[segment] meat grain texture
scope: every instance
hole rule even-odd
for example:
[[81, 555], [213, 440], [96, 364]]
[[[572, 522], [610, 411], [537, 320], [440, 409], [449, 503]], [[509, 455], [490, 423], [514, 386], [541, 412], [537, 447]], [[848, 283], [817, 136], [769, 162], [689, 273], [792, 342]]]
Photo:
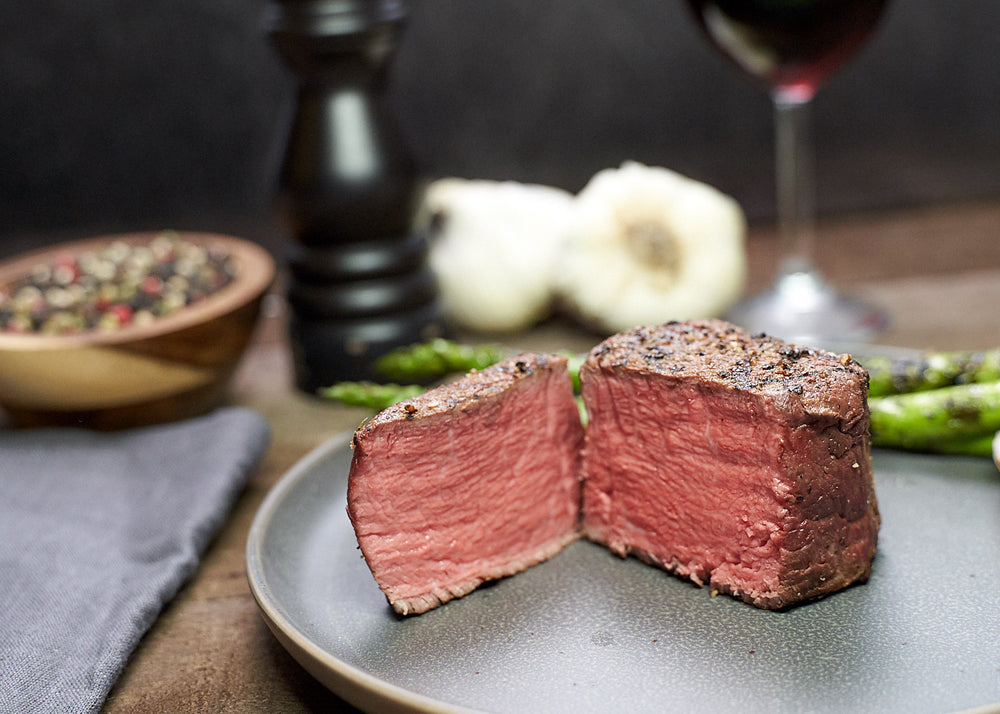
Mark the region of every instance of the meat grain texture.
[[511, 575], [549, 558], [580, 536], [581, 488], [579, 479], [583, 431], [564, 357], [542, 355], [521, 355], [404, 401], [378, 414], [356, 431], [348, 491], [348, 511], [363, 554], [378, 584], [397, 614], [419, 614], [471, 591], [483, 582]]
[[581, 371], [582, 392], [589, 416], [583, 460], [584, 479], [583, 520], [586, 536], [623, 556], [630, 554], [718, 592], [728, 593], [756, 606], [773, 610], [822, 596], [869, 578], [880, 520], [873, 485], [867, 403], [867, 372], [848, 356], [797, 347], [717, 321], [693, 321], [631, 330], [609, 338], [591, 351]]

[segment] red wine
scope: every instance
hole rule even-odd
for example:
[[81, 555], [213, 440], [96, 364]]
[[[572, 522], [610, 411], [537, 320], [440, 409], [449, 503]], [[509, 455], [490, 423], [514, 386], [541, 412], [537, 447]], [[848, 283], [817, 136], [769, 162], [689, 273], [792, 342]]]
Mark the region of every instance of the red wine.
[[750, 75], [764, 81], [773, 89], [804, 99], [810, 98], [824, 79], [850, 58], [869, 36], [881, 15], [887, 0], [687, 0], [703, 31], [717, 48]]

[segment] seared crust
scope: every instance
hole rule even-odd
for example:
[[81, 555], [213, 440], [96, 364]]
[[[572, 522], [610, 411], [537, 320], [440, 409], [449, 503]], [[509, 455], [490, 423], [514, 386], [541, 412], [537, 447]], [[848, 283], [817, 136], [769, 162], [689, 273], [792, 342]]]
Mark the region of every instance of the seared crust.
[[594, 348], [589, 355], [584, 368], [655, 374], [668, 378], [695, 380], [725, 388], [759, 394], [774, 401], [796, 419], [806, 415], [817, 417], [833, 417], [849, 426], [867, 414], [866, 402], [868, 374], [852, 357], [786, 343], [763, 334], [754, 335], [732, 324], [717, 319], [680, 322], [670, 322], [657, 326], [641, 327], [612, 336]]
[[502, 394], [516, 382], [530, 377], [539, 372], [549, 372], [560, 369], [564, 370], [568, 360], [560, 355], [524, 353], [481, 370], [473, 370], [455, 381], [438, 386], [412, 398], [404, 400], [387, 408], [368, 420], [357, 429], [354, 438], [355, 443], [381, 424], [408, 420], [475, 408], [479, 402]]

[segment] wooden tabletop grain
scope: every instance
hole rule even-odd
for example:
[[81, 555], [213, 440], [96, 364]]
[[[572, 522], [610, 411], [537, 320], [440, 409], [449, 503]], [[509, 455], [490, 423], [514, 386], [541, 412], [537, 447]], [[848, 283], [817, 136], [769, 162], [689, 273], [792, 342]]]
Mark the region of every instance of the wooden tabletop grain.
[[[261, 325], [234, 381], [233, 401], [257, 410], [269, 420], [274, 436], [269, 450], [223, 528], [209, 548], [198, 571], [164, 611], [134, 653], [124, 673], [106, 701], [105, 713], [249, 712], [356, 712], [301, 669], [268, 630], [249, 591], [244, 560], [246, 540], [253, 517], [268, 491], [304, 455], [334, 435], [354, 428], [367, 413], [334, 405], [294, 390], [282, 299], [278, 291], [268, 299]], [[819, 264], [834, 282], [887, 308], [893, 323], [880, 341], [886, 344], [925, 348], [982, 348], [1000, 343], [1000, 206], [1000, 200], [914, 209], [825, 220], [819, 227]], [[515, 340], [524, 349], [588, 349], [597, 339], [564, 322], [552, 321]], [[766, 284], [775, 264], [777, 241], [768, 227], [751, 228], [748, 247], [751, 269], [751, 290]]]

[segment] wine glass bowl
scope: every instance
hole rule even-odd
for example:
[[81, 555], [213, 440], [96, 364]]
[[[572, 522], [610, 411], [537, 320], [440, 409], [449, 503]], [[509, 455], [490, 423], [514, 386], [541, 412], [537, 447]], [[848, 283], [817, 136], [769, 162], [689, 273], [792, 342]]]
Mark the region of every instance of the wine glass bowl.
[[810, 98], [827, 77], [841, 67], [867, 40], [882, 14], [887, 0], [690, 0], [689, 4], [703, 32], [717, 49], [750, 76], [762, 81], [771, 89], [803, 99]]
[[887, 325], [886, 315], [876, 308], [840, 294], [823, 277], [813, 261], [815, 234], [815, 202], [809, 119], [810, 102], [821, 85], [865, 44], [882, 16], [888, 0], [686, 0], [703, 34], [722, 55], [769, 91], [775, 113], [775, 149], [778, 227], [783, 244], [779, 273], [770, 289], [736, 305], [726, 317], [750, 330], [800, 342], [825, 343], [869, 340]]

